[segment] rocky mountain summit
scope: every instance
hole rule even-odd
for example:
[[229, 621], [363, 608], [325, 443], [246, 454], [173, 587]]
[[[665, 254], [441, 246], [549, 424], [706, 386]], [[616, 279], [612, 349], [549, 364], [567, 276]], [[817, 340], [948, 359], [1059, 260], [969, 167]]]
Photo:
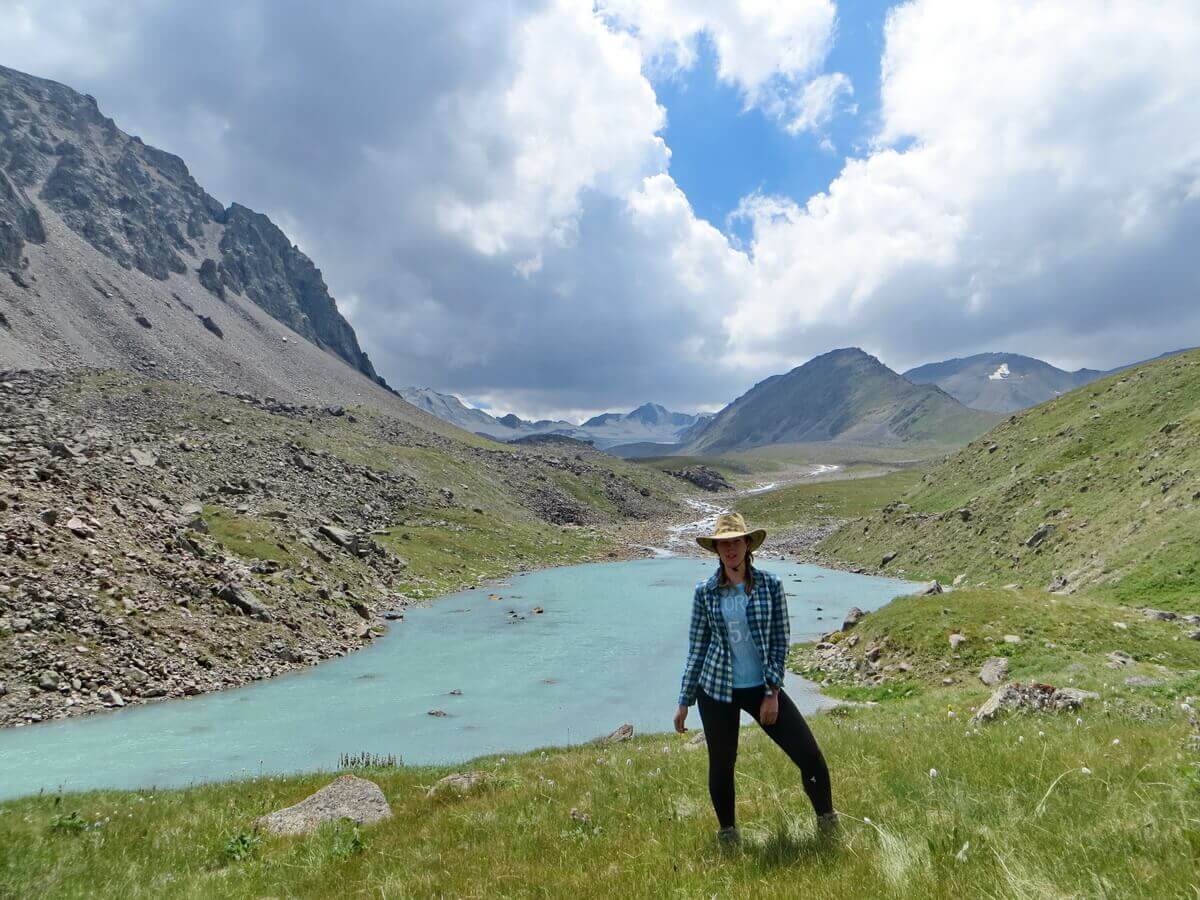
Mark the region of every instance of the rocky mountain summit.
[[845, 348], [827, 352], [788, 372], [767, 378], [725, 407], [682, 448], [682, 453], [715, 453], [779, 443], [837, 441], [884, 445], [923, 441], [952, 442], [976, 437], [999, 418], [993, 414], [969, 409], [933, 385], [914, 385], [859, 348]]
[[[118, 372], [0, 371], [0, 725], [24, 724], [143, 701], [219, 690], [352, 651], [383, 632], [384, 617], [398, 615], [411, 600], [477, 582], [485, 571], [510, 571], [530, 561], [553, 561], [555, 547], [571, 539], [586, 559], [588, 540], [565, 533], [588, 523], [659, 516], [674, 508], [661, 479], [586, 448], [515, 448], [462, 443], [367, 407], [313, 406], [248, 394], [235, 395]], [[421, 533], [435, 534], [438, 546], [460, 533], [471, 553], [442, 552], [417, 543]]]
[[383, 384], [327, 289], [319, 270], [268, 217], [235, 203], [225, 208], [196, 183], [182, 160], [121, 131], [92, 98], [60, 84], [0, 67], [0, 270], [0, 364], [23, 366], [105, 365], [168, 375], [226, 388], [265, 388], [275, 395], [304, 395], [307, 381], [328, 400], [356, 401], [369, 391], [344, 373], [321, 379], [311, 375], [337, 369], [296, 348], [302, 338], [376, 384]]
[[[933, 384], [971, 408], [1007, 413], [1034, 406], [1107, 376], [1153, 360], [1146, 360], [1109, 370], [1085, 368], [1067, 371], [1035, 358], [1013, 353], [982, 353], [971, 356], [922, 365], [903, 372], [904, 377], [916, 384]], [[1154, 359], [1161, 359], [1187, 351], [1179, 350], [1162, 354]]]

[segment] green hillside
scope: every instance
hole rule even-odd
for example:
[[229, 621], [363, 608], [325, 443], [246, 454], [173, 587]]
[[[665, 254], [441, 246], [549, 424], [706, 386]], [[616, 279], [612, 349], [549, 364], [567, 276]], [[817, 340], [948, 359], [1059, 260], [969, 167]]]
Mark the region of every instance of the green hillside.
[[847, 560], [878, 567], [886, 555], [895, 554], [885, 571], [948, 581], [963, 573], [968, 583], [999, 587], [1011, 584], [1071, 591], [1086, 588], [1123, 602], [1195, 613], [1200, 605], [1200, 558], [1195, 541], [1200, 529], [1200, 352], [1191, 352], [1119, 373], [1013, 416], [930, 471], [919, 484], [877, 513], [848, 524], [824, 542], [822, 550]]

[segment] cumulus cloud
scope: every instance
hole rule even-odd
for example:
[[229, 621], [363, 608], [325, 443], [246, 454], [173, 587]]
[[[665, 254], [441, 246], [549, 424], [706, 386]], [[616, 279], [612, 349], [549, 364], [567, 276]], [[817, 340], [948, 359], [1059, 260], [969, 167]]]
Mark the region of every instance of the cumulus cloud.
[[[629, 30], [637, 38], [651, 71], [684, 71], [696, 63], [699, 39], [707, 36], [716, 50], [719, 78], [739, 88], [748, 107], [759, 107], [782, 120], [795, 120], [809, 107], [816, 113], [819, 93], [844, 92], [850, 83], [844, 74], [810, 80], [819, 71], [831, 47], [835, 32], [836, 10], [833, 0], [792, 0], [770, 3], [759, 0], [598, 0], [598, 8], [615, 27]], [[826, 102], [825, 119], [834, 112], [832, 100]], [[806, 98], [803, 93], [815, 83], [815, 94]]]
[[1200, 209], [1200, 23], [1190, 2], [1160, 2], [1151, 17], [1140, 3], [973, 3], [921, 0], [897, 8], [888, 18], [883, 68], [881, 128], [872, 154], [849, 162], [827, 190], [801, 205], [784, 198], [751, 198], [742, 208], [753, 223], [754, 281], [725, 322], [743, 360], [769, 352], [780, 366], [847, 338], [883, 351], [887, 360], [903, 364], [975, 350], [1016, 348], [1070, 364], [1114, 364], [1194, 341], [1200, 318], [1196, 269], [1188, 263]]

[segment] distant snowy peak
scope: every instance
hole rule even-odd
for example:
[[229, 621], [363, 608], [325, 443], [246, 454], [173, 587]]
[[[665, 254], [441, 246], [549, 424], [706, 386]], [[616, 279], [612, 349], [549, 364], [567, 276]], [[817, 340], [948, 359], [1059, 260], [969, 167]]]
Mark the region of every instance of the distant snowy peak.
[[656, 403], [645, 403], [627, 414], [611, 412], [597, 415], [577, 426], [562, 420], [527, 421], [511, 413], [497, 418], [481, 410], [467, 406], [457, 396], [439, 393], [428, 388], [408, 387], [399, 392], [405, 399], [436, 416], [470, 431], [506, 441], [537, 435], [557, 435], [590, 442], [602, 450], [620, 444], [646, 441], [668, 444], [679, 442], [681, 434], [707, 418], [709, 414], [697, 415], [673, 412]]

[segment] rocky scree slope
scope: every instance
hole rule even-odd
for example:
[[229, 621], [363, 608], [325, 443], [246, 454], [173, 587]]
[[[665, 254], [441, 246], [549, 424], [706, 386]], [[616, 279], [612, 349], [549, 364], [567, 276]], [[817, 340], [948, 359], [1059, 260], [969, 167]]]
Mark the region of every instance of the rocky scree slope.
[[680, 452], [688, 454], [711, 454], [772, 444], [834, 440], [881, 445], [923, 441], [949, 443], [971, 439], [997, 420], [997, 415], [967, 408], [935, 386], [912, 384], [857, 347], [827, 352], [784, 374], [768, 377], [721, 410]]
[[[567, 458], [549, 451], [467, 445], [368, 408], [311, 407], [250, 395], [236, 396], [120, 372], [0, 371], [0, 725], [24, 724], [162, 697], [175, 697], [233, 686], [351, 651], [382, 632], [381, 616], [419, 598], [538, 562], [577, 561], [602, 555], [600, 542], [570, 524], [662, 516], [676, 507], [664, 490], [669, 480], [585, 449]], [[432, 553], [457, 534], [460, 542]]]
[[1123, 371], [1013, 416], [926, 474], [920, 484], [876, 514], [853, 521], [827, 540], [820, 549], [842, 558], [907, 574], [999, 587], [1015, 584], [1068, 593], [1087, 587], [1117, 600], [1191, 612], [1200, 591], [1200, 555], [1196, 551], [1196, 535], [1200, 533], [1200, 352], [1192, 351]]
[[328, 291], [319, 270], [267, 217], [238, 204], [224, 208], [195, 182], [182, 160], [126, 134], [98, 110], [96, 101], [61, 84], [0, 68], [0, 365], [27, 367], [103, 366], [121, 368], [311, 402], [377, 402], [403, 407], [386, 389]]

